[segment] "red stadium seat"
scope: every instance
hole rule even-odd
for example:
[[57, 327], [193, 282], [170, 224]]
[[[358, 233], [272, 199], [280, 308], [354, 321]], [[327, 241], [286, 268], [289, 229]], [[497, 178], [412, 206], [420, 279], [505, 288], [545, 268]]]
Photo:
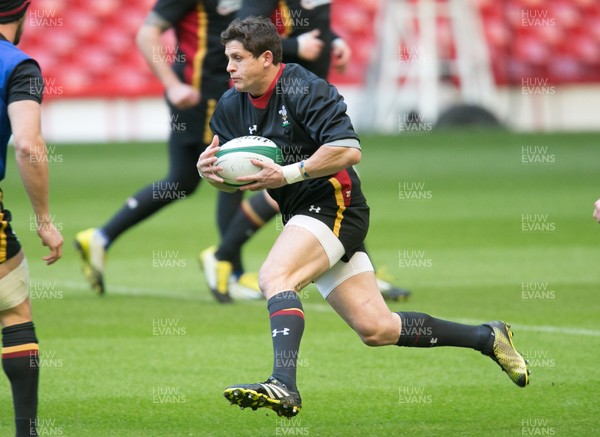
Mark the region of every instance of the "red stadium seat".
[[600, 3], [596, 0], [507, 0], [503, 2], [488, 0], [477, 0], [483, 21], [486, 39], [490, 47], [491, 60], [497, 83], [518, 85], [522, 77], [546, 77], [554, 83], [567, 83], [600, 82]]
[[[162, 88], [135, 47], [135, 35], [155, 0], [140, 0], [133, 2], [124, 2], [117, 0], [37, 0], [32, 5], [25, 35], [21, 47], [36, 58], [42, 66], [43, 72], [64, 85], [64, 96], [82, 96], [161, 95]], [[557, 83], [600, 82], [600, 1], [593, 0], [471, 0], [480, 12], [496, 83], [519, 85], [520, 78], [545, 75]], [[330, 80], [337, 84], [364, 84], [378, 36], [375, 22], [381, 2], [377, 0], [336, 0], [332, 5], [332, 26], [347, 42], [353, 50], [353, 57], [344, 75], [331, 71]], [[439, 19], [437, 36], [438, 52], [443, 61], [456, 57], [453, 31], [447, 19]], [[408, 0], [408, 4], [417, 4], [420, 0]]]

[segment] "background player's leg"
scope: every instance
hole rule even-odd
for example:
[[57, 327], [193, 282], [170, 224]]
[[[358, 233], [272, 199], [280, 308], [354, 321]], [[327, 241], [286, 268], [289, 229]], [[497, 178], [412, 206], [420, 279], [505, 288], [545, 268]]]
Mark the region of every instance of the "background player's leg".
[[[221, 242], [215, 254], [218, 260], [226, 260], [232, 262], [234, 273], [243, 273], [241, 261], [241, 248], [245, 242], [249, 240], [256, 231], [273, 218], [274, 218], [278, 211], [276, 203], [263, 192], [255, 195], [237, 205], [235, 213], [230, 215], [228, 226], [224, 233], [220, 225], [221, 235]], [[230, 195], [226, 193], [220, 192], [219, 199], [219, 203], [234, 203], [226, 197]], [[231, 212], [231, 205], [223, 209], [225, 209]]]
[[194, 163], [198, 153], [198, 144], [192, 144], [185, 146], [170, 144], [169, 153], [170, 170], [167, 177], [148, 185], [129, 198], [126, 203], [101, 229], [107, 238], [107, 246], [127, 230], [155, 213], [162, 208], [177, 200], [184, 199], [193, 193], [201, 181]]
[[168, 145], [169, 171], [166, 177], [150, 184], [143, 188], [127, 200], [125, 204], [100, 230], [106, 240], [106, 248], [124, 232], [176, 200], [185, 199], [195, 191], [200, 181], [200, 177], [195, 166], [196, 159], [206, 145], [204, 135], [207, 113], [207, 101], [202, 101], [195, 107], [185, 110], [179, 110], [167, 102], [170, 109], [170, 115], [172, 122]]
[[410, 290], [403, 288], [398, 287], [391, 282], [394, 279], [386, 272], [385, 268], [375, 268], [375, 274], [378, 287], [385, 300], [396, 301], [404, 301], [409, 298], [411, 294]]
[[[221, 240], [223, 241], [231, 224], [238, 213], [243, 200], [244, 194], [243, 192], [239, 190], [233, 193], [227, 193], [222, 191], [218, 191], [217, 198], [217, 223]], [[243, 270], [240, 249], [238, 248], [233, 255], [228, 258], [217, 257], [217, 259], [224, 260], [228, 260], [232, 262], [234, 272]]]
[[219, 192], [218, 218], [221, 235], [221, 242], [216, 250], [214, 246], [206, 249], [200, 254], [200, 260], [210, 290], [219, 303], [227, 303], [232, 301], [232, 297], [238, 299], [259, 299], [261, 296], [256, 274], [244, 272], [241, 254], [241, 249], [244, 243], [250, 239], [258, 229], [275, 216], [278, 210], [277, 204], [266, 192], [258, 193], [248, 199], [242, 200], [243, 192], [238, 192], [231, 194]]
[[207, 102], [202, 101], [196, 107], [186, 110], [178, 110], [170, 106], [173, 123], [169, 139], [168, 151], [169, 155], [169, 173], [165, 178], [148, 185], [127, 200], [124, 206], [100, 229], [92, 228], [81, 231], [75, 236], [75, 245], [83, 262], [83, 273], [93, 289], [99, 294], [104, 294], [105, 251], [121, 234], [176, 200], [185, 199], [194, 192], [201, 180], [195, 165], [198, 156], [206, 145], [204, 136], [207, 113]]
[[[2, 363], [3, 369], [11, 384], [15, 417], [16, 436], [37, 435], [34, 430], [37, 413], [37, 402], [39, 371], [38, 343], [33, 322], [32, 321], [5, 326], [2, 330]], [[22, 305], [29, 305], [28, 301]]]
[[[0, 324], [2, 328], [2, 367], [10, 382], [13, 399], [16, 431], [16, 436], [24, 436], [37, 435], [36, 427], [39, 368], [38, 353], [38, 342], [32, 320], [30, 299], [26, 299], [11, 308], [0, 311]], [[21, 252], [0, 266], [0, 304], [3, 299], [12, 299], [20, 289], [14, 287], [23, 287], [29, 292], [28, 269], [22, 263], [24, 257]]]

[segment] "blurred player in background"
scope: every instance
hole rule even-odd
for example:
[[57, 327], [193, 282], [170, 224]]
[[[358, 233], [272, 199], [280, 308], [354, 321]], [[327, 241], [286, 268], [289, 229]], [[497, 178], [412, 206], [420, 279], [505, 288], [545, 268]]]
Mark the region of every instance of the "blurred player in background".
[[[215, 165], [219, 144], [244, 135], [249, 126], [256, 126], [256, 134], [269, 138], [281, 147], [285, 158], [298, 156], [291, 145], [302, 148], [303, 160], [283, 165], [252, 160], [261, 169], [259, 173], [237, 179], [250, 183], [239, 190], [267, 190], [280, 206], [285, 225], [260, 269], [258, 282], [267, 300], [274, 359], [272, 375], [264, 383], [232, 385], [223, 394], [232, 403], [244, 408], [270, 408], [280, 416], [293, 417], [301, 411], [301, 398], [296, 383], [296, 366], [304, 325], [303, 307], [297, 293], [313, 280], [322, 295], [340, 316], [354, 329], [365, 344], [372, 346], [391, 345], [426, 348], [437, 346], [451, 346], [475, 349], [494, 360], [516, 385], [524, 387], [529, 383], [528, 365], [514, 347], [508, 324], [498, 321], [471, 326], [434, 318], [424, 313], [410, 312], [390, 312], [378, 289], [373, 269], [363, 243], [369, 227], [369, 210], [358, 176], [353, 167], [361, 158], [360, 143], [347, 114], [345, 102], [334, 87], [297, 64], [283, 64], [279, 37], [273, 24], [267, 19], [251, 17], [231, 23], [222, 38], [234, 87], [221, 98], [211, 120], [211, 128], [215, 134], [212, 143], [198, 158], [198, 170], [203, 177], [220, 189], [230, 189], [216, 173], [224, 169]], [[297, 83], [300, 87], [287, 88], [290, 82]]]
[[[199, 154], [211, 140], [212, 133], [208, 127], [210, 117], [219, 98], [229, 87], [229, 77], [226, 71], [226, 62], [219, 39], [221, 33], [231, 21], [242, 5], [242, 0], [236, 0], [227, 2], [186, 0], [158, 0], [138, 32], [137, 45], [150, 67], [165, 89], [165, 99], [170, 111], [170, 121], [186, 129], [171, 129], [168, 146], [169, 154], [169, 173], [165, 178], [148, 185], [129, 198], [124, 205], [109, 221], [99, 228], [86, 229], [76, 234], [75, 245], [83, 262], [83, 273], [93, 289], [99, 294], [105, 293], [104, 277], [106, 254], [111, 244], [124, 232], [173, 202], [187, 197], [195, 191], [200, 181], [195, 163]], [[312, 56], [322, 43], [313, 34], [306, 34], [298, 44], [298, 51]], [[165, 46], [160, 38], [167, 29], [174, 29], [176, 38], [175, 49]], [[239, 199], [234, 209], [239, 207]]]
[[[45, 144], [41, 134], [41, 103], [44, 83], [38, 63], [16, 47], [22, 34], [25, 15], [30, 2], [22, 0], [11, 0], [0, 2], [0, 180], [5, 179], [7, 146], [12, 132], [18, 168], [35, 215], [38, 236], [51, 253], [42, 259], [49, 265], [61, 258], [63, 238], [52, 222], [48, 202], [48, 162]], [[29, 296], [29, 272], [28, 265], [20, 244], [10, 225], [11, 213], [3, 207], [3, 195], [0, 189], [0, 322], [2, 326], [2, 366], [11, 384], [17, 437], [38, 435], [36, 427], [39, 367], [38, 352], [38, 341], [35, 333]]]
[[[76, 235], [75, 244], [84, 263], [83, 270], [93, 289], [101, 295], [105, 292], [104, 276], [106, 252], [114, 241], [124, 232], [176, 200], [187, 198], [195, 191], [200, 181], [195, 165], [197, 157], [210, 141], [212, 135], [208, 123], [218, 99], [229, 87], [229, 79], [225, 69], [226, 63], [218, 37], [233, 18], [240, 5], [214, 1], [178, 0], [158, 0], [146, 18], [137, 35], [137, 45], [150, 67], [165, 89], [165, 99], [170, 111], [170, 121], [184, 129], [171, 129], [168, 145], [169, 157], [169, 172], [165, 178], [148, 185], [129, 198], [121, 209], [102, 227], [83, 230]], [[177, 41], [174, 49], [162, 43], [161, 36], [165, 31], [173, 28]]]
[[[202, 252], [200, 258], [209, 288], [218, 301], [224, 303], [231, 302], [232, 298], [261, 298], [256, 275], [244, 272], [241, 253], [242, 246], [259, 229], [276, 216], [279, 211], [277, 204], [265, 192], [243, 200], [243, 192], [231, 193], [220, 192], [218, 199], [217, 220], [222, 239], [218, 247], [212, 246]], [[351, 51], [347, 44], [331, 30], [331, 1], [305, 2], [298, 0], [279, 1], [275, 0], [258, 1], [254, 0], [245, 0], [237, 17], [259, 16], [270, 17], [282, 37], [283, 57], [284, 62], [292, 62], [300, 64], [320, 77], [326, 79], [331, 66], [341, 72], [345, 70], [351, 56]], [[377, 284], [385, 298], [392, 300], [402, 300], [409, 297], [410, 291], [397, 287], [380, 277]], [[250, 126], [247, 135], [255, 133]], [[378, 271], [383, 277], [383, 270]]]
[[600, 199], [598, 199], [594, 204], [595, 210], [594, 208], [593, 216], [600, 224]]

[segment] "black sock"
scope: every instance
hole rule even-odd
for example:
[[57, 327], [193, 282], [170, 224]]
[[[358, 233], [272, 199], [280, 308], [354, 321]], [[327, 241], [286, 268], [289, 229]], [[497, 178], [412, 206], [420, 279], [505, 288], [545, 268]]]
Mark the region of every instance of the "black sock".
[[228, 260], [233, 262], [234, 271], [241, 271], [241, 262], [236, 265], [241, 256], [241, 247], [256, 231], [275, 216], [278, 212], [267, 201], [261, 192], [248, 200], [244, 200], [236, 215], [230, 222], [226, 233], [222, 236], [222, 240], [215, 254], [216, 258], [220, 260]]
[[166, 181], [157, 181], [143, 188], [133, 196], [129, 198], [119, 211], [101, 228], [108, 240], [108, 246], [124, 232], [155, 213], [163, 207], [180, 198], [184, 198], [186, 194], [176, 188], [178, 183], [170, 183]]
[[[239, 210], [244, 198], [244, 192], [238, 190], [238, 191], [232, 193], [228, 193], [221, 191], [218, 192], [217, 212], [217, 222], [219, 230], [220, 238], [222, 241], [224, 239], [229, 227]], [[233, 272], [235, 275], [239, 275], [243, 273], [243, 268], [240, 250], [238, 249], [237, 253], [228, 259], [233, 265]]]
[[217, 217], [217, 222], [219, 230], [221, 236], [225, 236], [230, 224], [238, 211], [243, 200], [244, 192], [238, 190], [238, 191], [231, 193], [220, 191], [218, 192]]
[[285, 291], [270, 298], [267, 303], [270, 316], [270, 323], [274, 355], [274, 363], [272, 376], [284, 384], [293, 391], [297, 391], [296, 382], [296, 368], [299, 351], [299, 347], [304, 328], [304, 315], [301, 302], [297, 294], [293, 291]]
[[490, 338], [493, 343], [492, 329], [482, 325], [476, 326], [466, 325], [434, 318], [424, 313], [412, 312], [398, 312], [402, 323], [401, 333], [397, 346], [418, 347], [450, 346], [470, 348], [480, 351], [487, 350], [489, 347]]
[[39, 372], [38, 343], [33, 322], [29, 322], [20, 324], [8, 326], [2, 329], [2, 366], [10, 382], [12, 391], [15, 416], [16, 433], [17, 437], [24, 436], [37, 436], [36, 426], [38, 382]]

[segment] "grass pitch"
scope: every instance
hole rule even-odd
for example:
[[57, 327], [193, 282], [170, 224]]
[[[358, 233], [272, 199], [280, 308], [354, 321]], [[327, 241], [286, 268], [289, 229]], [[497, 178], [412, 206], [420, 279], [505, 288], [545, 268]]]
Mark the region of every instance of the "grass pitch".
[[[600, 376], [596, 360], [599, 346], [600, 227], [591, 217], [593, 203], [599, 196], [600, 134], [522, 135], [503, 133], [453, 133], [395, 137], [363, 137], [364, 156], [359, 168], [372, 213], [367, 246], [377, 267], [386, 269], [395, 282], [415, 292], [409, 303], [391, 303], [392, 311], [411, 310], [469, 323], [501, 319], [513, 324], [516, 346], [531, 359], [531, 386], [518, 389], [491, 360], [471, 350], [448, 348], [429, 350], [389, 347], [369, 350], [310, 286], [302, 293], [307, 319], [298, 372], [304, 410], [293, 420], [279, 418], [269, 410], [252, 412], [229, 406], [221, 391], [231, 383], [263, 381], [271, 370], [271, 345], [264, 301], [219, 305], [211, 298], [198, 267], [197, 253], [217, 241], [214, 188], [203, 185], [193, 196], [162, 211], [123, 235], [110, 249], [106, 277], [107, 295], [101, 299], [88, 291], [71, 241], [78, 230], [103, 224], [130, 194], [166, 172], [166, 152], [164, 144], [118, 144], [91, 146], [51, 146], [52, 210], [65, 238], [64, 259], [48, 268], [39, 259], [45, 253], [32, 229], [31, 212], [11, 156], [7, 179], [2, 183], [6, 206], [13, 212], [15, 229], [25, 248], [31, 268], [33, 305], [42, 362], [39, 415], [39, 435], [88, 436], [233, 436], [303, 435], [324, 436], [449, 436], [598, 435]], [[255, 271], [281, 228], [274, 222], [267, 224], [244, 249], [246, 268]], [[0, 378], [0, 436], [14, 434], [7, 378]]]

